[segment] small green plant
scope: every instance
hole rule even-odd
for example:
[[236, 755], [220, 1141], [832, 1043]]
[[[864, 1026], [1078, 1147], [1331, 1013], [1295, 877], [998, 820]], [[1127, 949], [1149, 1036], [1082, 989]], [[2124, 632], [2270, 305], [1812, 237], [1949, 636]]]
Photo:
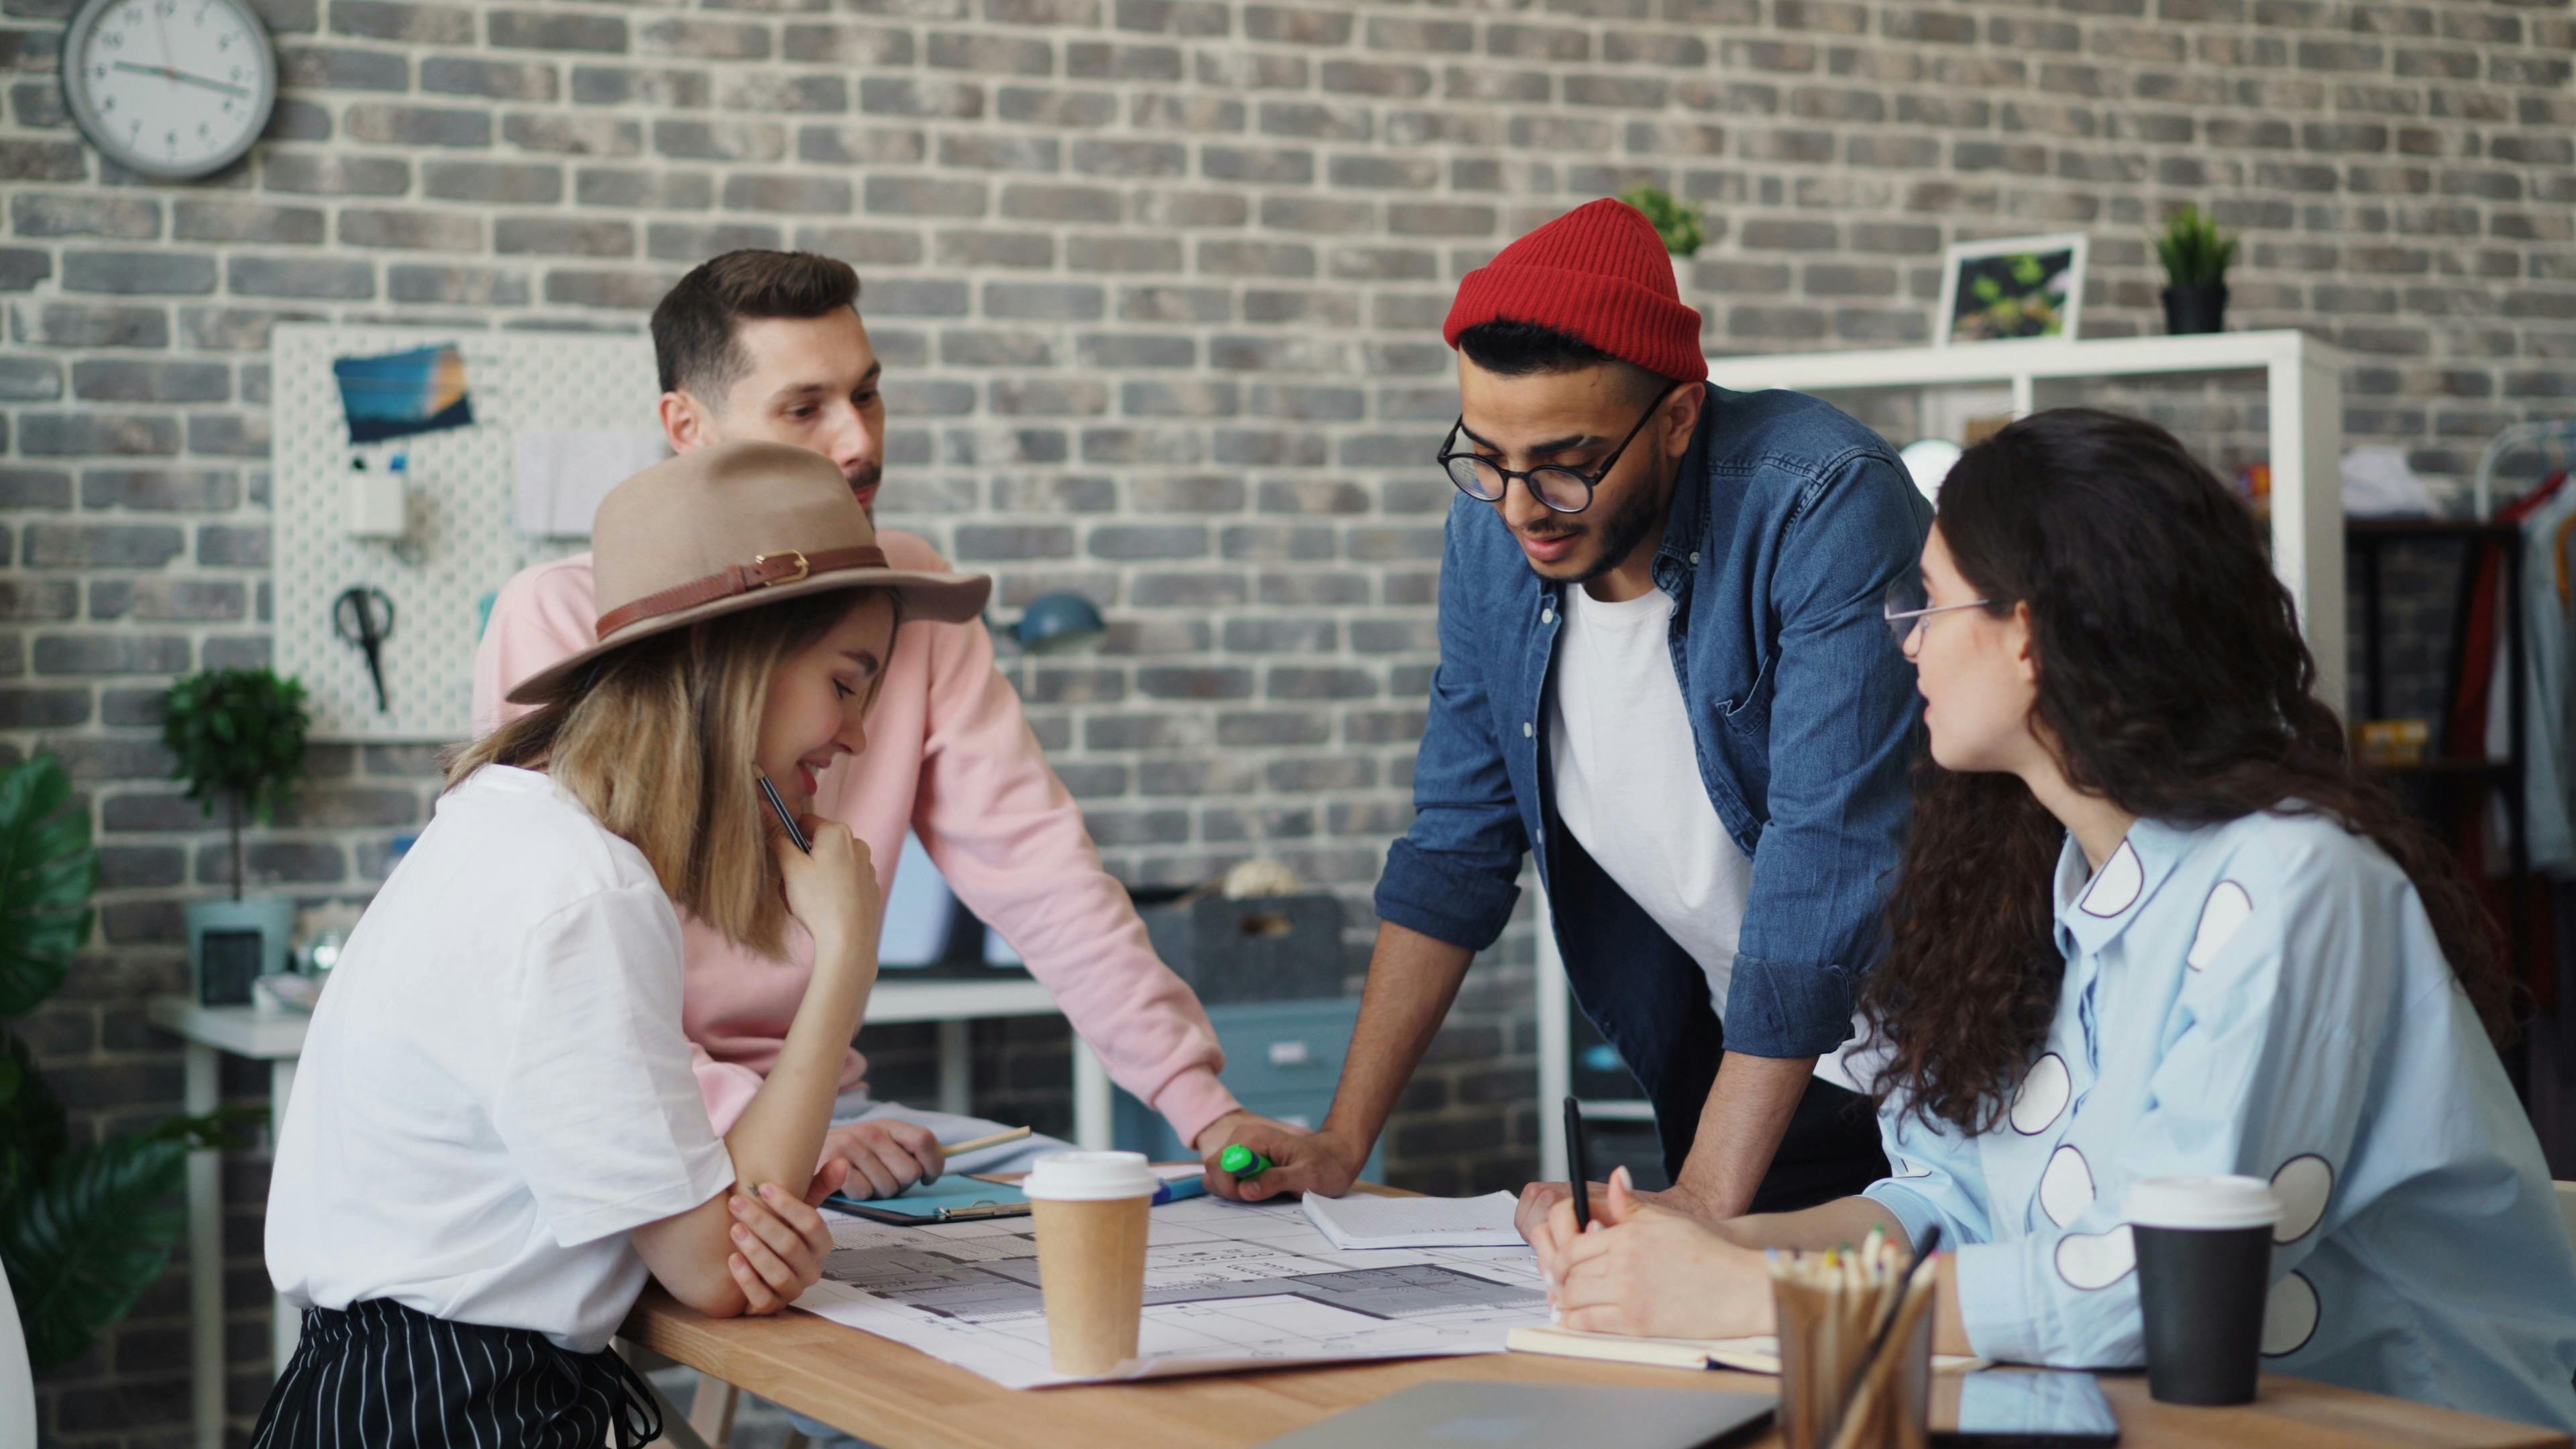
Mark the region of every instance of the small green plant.
[[172, 778], [188, 783], [186, 795], [211, 817], [218, 799], [226, 806], [230, 834], [233, 899], [241, 899], [244, 877], [242, 837], [245, 811], [271, 822], [301, 779], [308, 718], [301, 681], [281, 678], [267, 669], [209, 670], [174, 682], [165, 696], [163, 739], [176, 761]]
[[2154, 236], [2154, 246], [2172, 287], [2181, 288], [2221, 286], [2238, 250], [2238, 238], [2219, 229], [2213, 217], [2195, 205], [2187, 205], [2169, 217], [2162, 235]]
[[1676, 257], [1691, 258], [1706, 241], [1706, 231], [1699, 215], [1659, 188], [1641, 184], [1620, 192], [1618, 199], [1643, 213], [1660, 235], [1668, 251]]
[[[64, 1107], [39, 1074], [30, 1047], [0, 1025], [0, 1256], [23, 1323], [30, 1361], [38, 1370], [77, 1360], [100, 1331], [122, 1317], [160, 1274], [185, 1217], [176, 1202], [191, 1147], [232, 1145], [231, 1114], [173, 1117], [149, 1128], [72, 1147]], [[0, 1022], [28, 1015], [59, 989], [94, 920], [89, 901], [100, 877], [85, 810], [70, 807], [70, 782], [52, 756], [41, 755], [0, 773]]]

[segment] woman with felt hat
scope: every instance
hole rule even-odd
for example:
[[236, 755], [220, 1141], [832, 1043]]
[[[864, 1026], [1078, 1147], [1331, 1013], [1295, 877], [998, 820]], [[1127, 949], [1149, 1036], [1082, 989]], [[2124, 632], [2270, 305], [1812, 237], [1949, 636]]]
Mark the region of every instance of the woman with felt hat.
[[[843, 827], [806, 814], [818, 772], [865, 745], [864, 718], [902, 617], [965, 620], [981, 613], [989, 579], [891, 569], [839, 471], [820, 455], [784, 445], [738, 442], [692, 452], [636, 475], [606, 498], [595, 525], [598, 642], [513, 692], [541, 708], [455, 755], [431, 824], [385, 883], [347, 947], [313, 1024], [273, 1168], [265, 1252], [278, 1291], [305, 1309], [302, 1338], [264, 1407], [254, 1444], [636, 1444], [660, 1432], [649, 1397], [605, 1344], [650, 1274], [684, 1303], [715, 1316], [776, 1311], [813, 1283], [832, 1240], [813, 1207], [839, 1183], [813, 1172], [843, 1060], [874, 980], [880, 901], [866, 851]], [[776, 1067], [731, 1131], [719, 1138], [706, 1117], [682, 1027], [680, 910], [773, 955], [791, 930], [812, 936], [815, 970]], [[811, 852], [789, 842], [792, 810]]]

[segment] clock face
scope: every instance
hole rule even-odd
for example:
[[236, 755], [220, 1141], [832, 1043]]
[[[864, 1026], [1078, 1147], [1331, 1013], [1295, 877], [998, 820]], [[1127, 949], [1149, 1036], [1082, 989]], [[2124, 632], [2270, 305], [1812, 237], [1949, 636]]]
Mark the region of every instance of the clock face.
[[98, 149], [128, 169], [157, 177], [197, 177], [220, 170], [247, 152], [266, 124], [276, 95], [276, 69], [269, 41], [258, 21], [236, 0], [89, 0], [68, 31], [61, 71], [71, 114]]

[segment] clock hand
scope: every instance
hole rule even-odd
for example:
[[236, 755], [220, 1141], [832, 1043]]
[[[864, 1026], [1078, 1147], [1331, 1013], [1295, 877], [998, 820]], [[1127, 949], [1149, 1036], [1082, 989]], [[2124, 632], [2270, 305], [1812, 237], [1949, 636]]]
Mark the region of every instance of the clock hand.
[[112, 68], [137, 73], [160, 76], [176, 82], [183, 82], [240, 96], [249, 94], [245, 88], [164, 66], [149, 66], [119, 60], [111, 63]]

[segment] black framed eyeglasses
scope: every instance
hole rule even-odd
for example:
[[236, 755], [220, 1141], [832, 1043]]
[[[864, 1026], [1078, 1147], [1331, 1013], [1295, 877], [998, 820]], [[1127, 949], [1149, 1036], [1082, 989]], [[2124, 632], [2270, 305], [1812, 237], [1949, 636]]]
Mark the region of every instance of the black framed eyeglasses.
[[1463, 413], [1453, 425], [1436, 460], [1455, 487], [1469, 497], [1486, 502], [1500, 502], [1512, 480], [1519, 479], [1537, 500], [1553, 511], [1572, 515], [1589, 508], [1595, 488], [1616, 465], [1623, 453], [1681, 382], [1673, 382], [1662, 391], [1612, 452], [1589, 474], [1560, 465], [1543, 465], [1525, 470], [1511, 470], [1471, 452], [1459, 452], [1453, 447], [1463, 426]]

